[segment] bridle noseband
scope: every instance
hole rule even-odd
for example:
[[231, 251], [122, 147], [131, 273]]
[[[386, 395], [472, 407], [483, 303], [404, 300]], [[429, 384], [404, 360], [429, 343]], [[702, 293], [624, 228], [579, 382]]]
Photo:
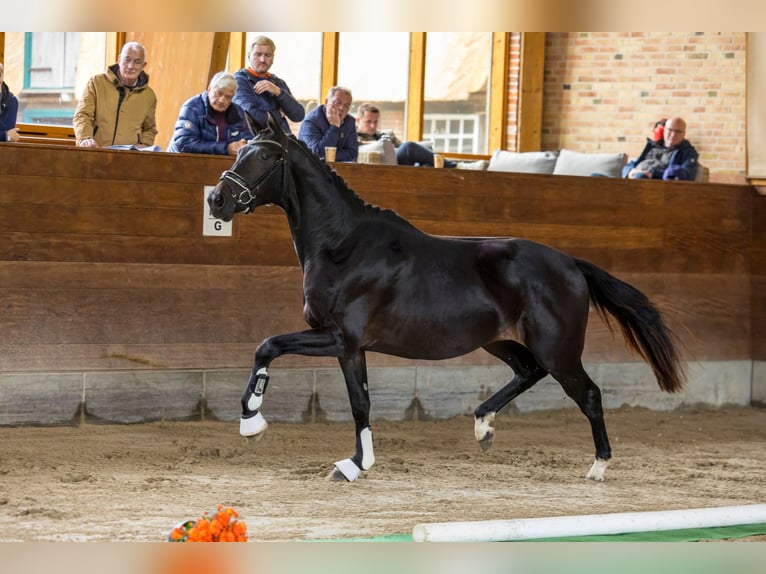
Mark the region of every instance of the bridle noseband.
[[256, 197], [261, 187], [276, 170], [281, 166], [283, 181], [285, 176], [287, 149], [278, 142], [271, 140], [263, 140], [261, 141], [254, 141], [249, 145], [269, 144], [277, 146], [282, 153], [276, 162], [267, 170], [250, 186], [245, 179], [235, 172], [231, 170], [225, 170], [222, 174], [219, 180], [223, 180], [230, 184], [232, 197], [236, 205], [245, 206], [245, 214], [250, 212], [256, 207], [252, 204]]

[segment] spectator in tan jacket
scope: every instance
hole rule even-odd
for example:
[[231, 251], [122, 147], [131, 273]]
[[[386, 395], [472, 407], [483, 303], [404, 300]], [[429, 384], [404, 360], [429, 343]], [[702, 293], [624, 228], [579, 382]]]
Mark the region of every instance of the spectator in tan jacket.
[[75, 111], [73, 122], [77, 145], [84, 147], [105, 147], [115, 145], [134, 145], [138, 147], [152, 146], [157, 133], [155, 114], [157, 100], [155, 93], [149, 85], [149, 76], [143, 71], [146, 65], [144, 46], [137, 42], [128, 42], [122, 48], [118, 62], [110, 66], [105, 73], [98, 74], [90, 78]]

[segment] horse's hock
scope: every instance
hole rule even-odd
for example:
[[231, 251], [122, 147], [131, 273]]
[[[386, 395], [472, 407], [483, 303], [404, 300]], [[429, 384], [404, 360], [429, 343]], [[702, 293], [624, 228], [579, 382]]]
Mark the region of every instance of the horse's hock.
[[[203, 187], [215, 184], [221, 172], [231, 166], [230, 158], [161, 153], [124, 155], [130, 152], [7, 144], [0, 168], [0, 292], [0, 425], [202, 419], [236, 420], [256, 345], [267, 336], [306, 328], [302, 318], [301, 276], [284, 216], [277, 208], [262, 207], [254, 217], [234, 219], [231, 236], [203, 235]], [[682, 341], [690, 378], [686, 392], [674, 395], [658, 393], [652, 372], [592, 315], [584, 355], [587, 371], [601, 388], [607, 409], [626, 404], [666, 410], [682, 405], [766, 404], [766, 229], [766, 199], [747, 185], [645, 181], [367, 165], [335, 164], [336, 169], [365, 201], [395, 210], [424, 231], [440, 235], [523, 236], [589, 260], [644, 291], [662, 310]], [[508, 368], [481, 351], [448, 361], [418, 362], [375, 354], [368, 355], [372, 417], [392, 420], [442, 418], [471, 413], [479, 402], [507, 381]], [[273, 364], [265, 413], [271, 421], [350, 420], [346, 390], [336, 360], [287, 356]], [[574, 406], [557, 384], [546, 379], [514, 401], [512, 407], [521, 411]]]

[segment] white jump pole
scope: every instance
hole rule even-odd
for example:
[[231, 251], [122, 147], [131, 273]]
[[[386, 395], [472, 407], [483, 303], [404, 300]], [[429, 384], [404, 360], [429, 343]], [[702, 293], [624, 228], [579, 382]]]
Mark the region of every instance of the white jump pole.
[[644, 532], [766, 523], [766, 504], [645, 512], [634, 512], [592, 515], [569, 516], [523, 519], [419, 524], [414, 527], [412, 535], [415, 542], [481, 542], [521, 540], [594, 535], [603, 535], [633, 532]]

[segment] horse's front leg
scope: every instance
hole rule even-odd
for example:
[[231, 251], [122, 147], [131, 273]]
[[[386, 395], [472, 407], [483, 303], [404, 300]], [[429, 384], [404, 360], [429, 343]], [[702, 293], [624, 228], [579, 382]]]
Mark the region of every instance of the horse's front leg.
[[337, 462], [330, 476], [332, 480], [344, 480], [353, 481], [358, 477], [362, 470], [368, 470], [375, 462], [373, 446], [373, 440], [369, 420], [370, 405], [367, 376], [366, 359], [363, 350], [353, 355], [340, 358], [339, 362], [344, 375], [355, 425], [356, 443], [356, 450], [354, 456]]
[[254, 366], [241, 400], [242, 411], [240, 423], [240, 434], [249, 437], [257, 437], [265, 431], [268, 425], [260, 411], [263, 401], [263, 397], [269, 382], [268, 367], [274, 359], [285, 354], [295, 354], [315, 356], [342, 356], [344, 349], [341, 336], [337, 331], [326, 329], [313, 329], [305, 331], [275, 336], [265, 339], [256, 349]]

